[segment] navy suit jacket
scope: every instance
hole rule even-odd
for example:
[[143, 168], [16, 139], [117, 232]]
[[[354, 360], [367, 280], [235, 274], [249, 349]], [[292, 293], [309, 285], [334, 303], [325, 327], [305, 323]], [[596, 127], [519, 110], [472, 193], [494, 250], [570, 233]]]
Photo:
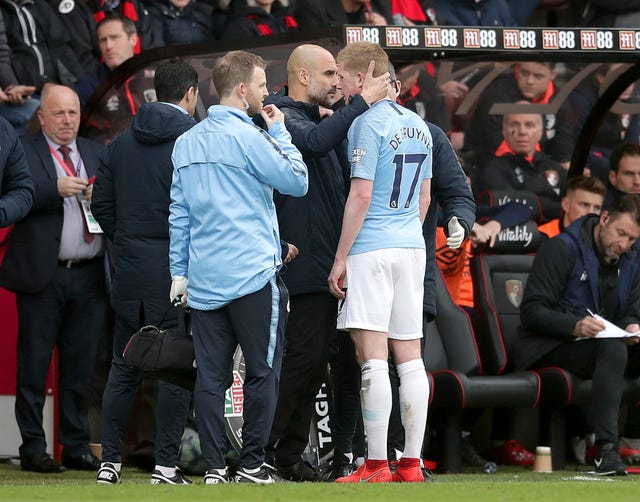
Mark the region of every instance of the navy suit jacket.
[[[42, 132], [22, 140], [34, 187], [34, 203], [28, 215], [14, 226], [5, 257], [0, 270], [0, 286], [17, 293], [35, 293], [43, 290], [51, 281], [57, 265], [63, 221], [63, 198], [58, 194], [56, 169], [46, 140]], [[96, 174], [99, 163], [99, 156], [102, 146], [98, 143], [78, 137], [76, 142], [89, 178]]]

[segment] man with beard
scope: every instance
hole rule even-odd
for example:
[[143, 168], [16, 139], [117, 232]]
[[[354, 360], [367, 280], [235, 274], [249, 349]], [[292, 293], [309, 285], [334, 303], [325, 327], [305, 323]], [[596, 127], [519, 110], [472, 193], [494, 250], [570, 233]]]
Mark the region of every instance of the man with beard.
[[287, 347], [283, 362], [279, 398], [269, 444], [270, 454], [274, 454], [279, 474], [284, 478], [296, 481], [316, 480], [317, 472], [302, 457], [308, 438], [315, 397], [326, 375], [330, 348], [335, 342], [335, 319], [338, 301], [330, 293], [326, 278], [330, 270], [338, 241], [345, 201], [346, 137], [349, 127], [355, 118], [369, 109], [369, 105], [387, 95], [389, 89], [387, 72], [374, 80], [371, 67], [361, 94], [355, 96], [348, 105], [333, 113], [330, 109], [337, 97], [337, 66], [332, 54], [318, 45], [301, 45], [292, 52], [287, 64], [288, 86], [266, 100], [283, 110], [287, 128], [292, 136], [292, 142], [301, 152], [309, 170], [309, 191], [303, 198], [276, 194], [275, 199], [281, 238], [296, 245], [300, 251], [298, 258], [287, 266], [281, 275], [290, 293], [290, 313], [286, 331]]
[[[596, 453], [593, 460], [596, 473], [603, 475], [625, 475], [626, 468], [620, 457], [618, 445], [618, 422], [624, 377], [637, 377], [640, 373], [640, 335], [640, 283], [637, 278], [640, 263], [634, 244], [640, 236], [640, 199], [629, 193], [618, 198], [600, 215], [587, 215], [577, 220], [563, 232], [543, 244], [538, 251], [529, 274], [521, 307], [521, 328], [514, 352], [515, 370], [525, 370], [556, 366], [566, 369], [582, 378], [592, 379], [591, 421], [595, 437]], [[624, 331], [636, 335], [623, 338], [609, 338], [596, 336], [606, 328], [602, 318], [607, 319], [618, 328], [619, 335]]]

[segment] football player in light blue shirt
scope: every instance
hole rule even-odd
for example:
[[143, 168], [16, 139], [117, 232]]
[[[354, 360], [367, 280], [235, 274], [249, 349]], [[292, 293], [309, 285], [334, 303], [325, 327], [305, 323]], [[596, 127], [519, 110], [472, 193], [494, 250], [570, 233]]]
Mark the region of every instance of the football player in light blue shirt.
[[[432, 138], [426, 123], [417, 115], [387, 98], [372, 105], [370, 109], [356, 119], [349, 130], [348, 145], [351, 163], [351, 186], [344, 213], [342, 232], [328, 281], [333, 294], [342, 300], [338, 318], [338, 328], [349, 330], [361, 368], [362, 380], [361, 392], [362, 412], [368, 443], [368, 460], [354, 474], [336, 480], [340, 482], [423, 482], [424, 477], [420, 468], [420, 455], [426, 424], [429, 390], [426, 372], [421, 355], [423, 284], [426, 259], [422, 226], [430, 201], [430, 184], [432, 161]], [[388, 57], [378, 44], [360, 42], [347, 45], [337, 56], [340, 88], [346, 99], [360, 92], [370, 61], [376, 62], [374, 76], [385, 72], [389, 65]], [[400, 405], [405, 434], [405, 451], [396, 472], [391, 476], [387, 459], [387, 433], [391, 404], [391, 386], [388, 373], [388, 352], [390, 346], [400, 380]]]

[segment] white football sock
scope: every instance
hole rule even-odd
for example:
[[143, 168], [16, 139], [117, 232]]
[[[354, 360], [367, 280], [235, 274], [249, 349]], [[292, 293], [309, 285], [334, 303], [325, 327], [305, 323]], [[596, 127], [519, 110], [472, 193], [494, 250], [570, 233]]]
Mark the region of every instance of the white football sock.
[[361, 367], [362, 378], [361, 389], [361, 403], [364, 426], [367, 438], [368, 452], [367, 458], [373, 460], [387, 460], [387, 440], [388, 426], [392, 403], [391, 386], [388, 371], [388, 361], [371, 359], [364, 362]]
[[171, 478], [175, 476], [176, 474], [176, 468], [175, 466], [171, 467], [165, 466], [156, 465], [155, 470], [159, 471], [164, 477]]
[[410, 458], [420, 458], [426, 426], [430, 390], [429, 383], [424, 364], [422, 359], [415, 359], [396, 366], [397, 372], [400, 379], [399, 396], [401, 419], [405, 432], [405, 446], [403, 457]]

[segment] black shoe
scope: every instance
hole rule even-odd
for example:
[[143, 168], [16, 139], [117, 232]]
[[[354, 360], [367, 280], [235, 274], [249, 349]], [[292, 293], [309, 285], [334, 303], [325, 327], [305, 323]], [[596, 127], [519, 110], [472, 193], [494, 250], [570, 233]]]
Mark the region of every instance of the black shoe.
[[99, 470], [97, 474], [96, 482], [99, 484], [109, 485], [109, 484], [113, 485], [121, 483], [121, 471], [117, 469], [113, 463], [109, 462], [102, 462]]
[[618, 447], [615, 443], [610, 442], [600, 445], [594, 458], [595, 473], [599, 475], [627, 475], [626, 466], [622, 461], [619, 454]]
[[423, 466], [421, 468], [424, 478], [424, 482], [434, 482], [433, 473], [427, 468]]
[[277, 471], [278, 473], [283, 479], [297, 482], [310, 481], [318, 481], [319, 477], [317, 472], [309, 462], [305, 461], [299, 461], [292, 465], [288, 466], [278, 466]]
[[478, 454], [471, 443], [470, 439], [467, 437], [462, 439], [461, 446], [461, 456], [463, 464], [467, 466], [478, 467], [484, 474], [493, 474], [497, 472], [497, 467], [495, 463], [484, 459]]
[[205, 472], [204, 477], [204, 484], [228, 484], [231, 480], [229, 473], [229, 469], [226, 467], [221, 469], [212, 468]]
[[67, 469], [74, 470], [93, 471], [97, 471], [100, 467], [100, 461], [94, 456], [90, 453], [86, 453], [82, 455], [77, 457], [64, 458], [63, 454], [63, 464]]
[[65, 467], [52, 459], [47, 453], [39, 453], [21, 458], [21, 471], [27, 471], [43, 473], [61, 473], [66, 471]]
[[176, 467], [176, 471], [173, 477], [169, 477], [165, 476], [159, 470], [155, 469], [152, 474], [150, 484], [166, 484], [177, 485], [192, 484], [192, 481], [186, 477], [184, 475], [180, 469]]
[[276, 477], [273, 475], [274, 471], [272, 467], [264, 464], [255, 472], [250, 472], [244, 467], [239, 468], [235, 476], [235, 481], [238, 483], [271, 484], [276, 482]]
[[354, 472], [354, 466], [345, 455], [339, 453], [333, 456], [331, 467], [327, 472], [323, 478], [325, 480], [331, 482], [335, 482], [335, 480], [339, 478], [348, 476]]

